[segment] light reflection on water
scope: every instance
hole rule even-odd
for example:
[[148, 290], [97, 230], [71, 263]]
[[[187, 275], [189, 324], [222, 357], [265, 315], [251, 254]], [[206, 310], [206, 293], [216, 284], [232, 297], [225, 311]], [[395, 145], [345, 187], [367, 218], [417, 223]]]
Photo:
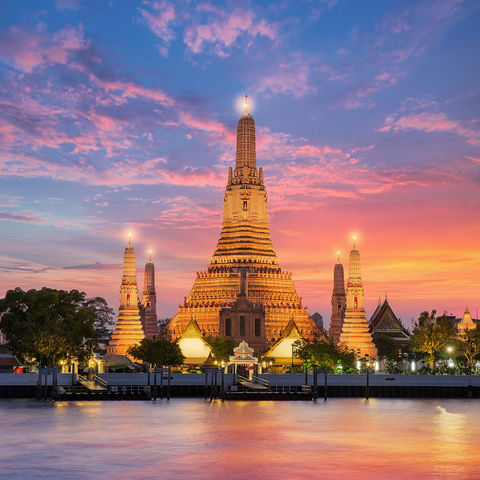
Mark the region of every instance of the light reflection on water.
[[332, 479], [480, 479], [480, 469], [480, 402], [469, 400], [392, 400], [332, 399], [327, 402], [207, 402], [197, 399], [174, 399], [154, 402], [70, 402], [44, 403], [22, 400], [0, 401], [1, 446], [0, 451], [0, 478], [7, 479], [165, 479], [214, 480], [218, 479], [249, 480]]

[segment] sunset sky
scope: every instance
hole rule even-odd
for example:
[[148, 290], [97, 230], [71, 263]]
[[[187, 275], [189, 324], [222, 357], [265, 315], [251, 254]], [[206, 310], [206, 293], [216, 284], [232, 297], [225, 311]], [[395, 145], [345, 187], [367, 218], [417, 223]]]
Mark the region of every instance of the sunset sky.
[[92, 296], [103, 295], [116, 310], [118, 306], [122, 256], [129, 231], [133, 231], [141, 289], [147, 250], [152, 248], [157, 271], [158, 317], [171, 317], [193, 284], [196, 271], [206, 269], [219, 235], [228, 167], [234, 164], [236, 127], [242, 95], [248, 93], [257, 127], [257, 164], [264, 167], [273, 242], [283, 269], [293, 272], [296, 288], [311, 313], [320, 312], [329, 321], [333, 271], [337, 249], [347, 269], [352, 234], [357, 234], [369, 317], [385, 291], [395, 312], [409, 328], [413, 317], [432, 308], [461, 316], [467, 304], [475, 317], [480, 298], [480, 3], [473, 0], [398, 1], [394, 2], [339, 0], [279, 2], [97, 1], [64, 0], [35, 2], [2, 0], [0, 12], [0, 296], [12, 287], [82, 289]]

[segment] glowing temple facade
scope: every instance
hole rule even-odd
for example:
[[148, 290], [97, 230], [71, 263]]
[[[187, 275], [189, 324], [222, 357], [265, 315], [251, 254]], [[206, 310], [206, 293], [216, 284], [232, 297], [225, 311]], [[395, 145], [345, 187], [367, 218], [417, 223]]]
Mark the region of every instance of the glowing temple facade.
[[124, 252], [123, 273], [120, 294], [120, 306], [116, 324], [111, 339], [107, 348], [107, 353], [113, 355], [127, 355], [127, 351], [129, 347], [137, 344], [145, 337], [142, 325], [140, 313], [136, 271], [135, 251], [130, 241]]
[[205, 336], [217, 336], [234, 337], [236, 341], [241, 338], [248, 338], [248, 343], [255, 346], [256, 351], [266, 350], [269, 345], [280, 338], [289, 321], [293, 319], [304, 337], [312, 340], [324, 337], [322, 331], [310, 317], [307, 308], [303, 306], [294, 286], [291, 273], [284, 272], [280, 265], [270, 237], [267, 197], [262, 168], [257, 169], [256, 156], [255, 121], [246, 110], [238, 122], [235, 169], [229, 168], [224, 200], [223, 224], [217, 245], [206, 271], [198, 272], [192, 289], [177, 313], [167, 325], [168, 335], [173, 339], [179, 338], [191, 319], [195, 319]]
[[361, 272], [360, 253], [354, 246], [350, 253], [349, 264], [349, 272], [347, 285], [346, 302], [346, 308], [340, 338], [340, 343], [343, 344], [354, 351], [357, 358], [367, 357], [371, 359], [376, 358], [378, 354], [369, 330], [369, 326], [364, 308], [364, 292]]
[[462, 319], [458, 324], [457, 326], [458, 330], [458, 338], [461, 339], [465, 338], [467, 329], [468, 330], [473, 330], [476, 328], [476, 324], [473, 320], [469, 311], [467, 307], [466, 306]]

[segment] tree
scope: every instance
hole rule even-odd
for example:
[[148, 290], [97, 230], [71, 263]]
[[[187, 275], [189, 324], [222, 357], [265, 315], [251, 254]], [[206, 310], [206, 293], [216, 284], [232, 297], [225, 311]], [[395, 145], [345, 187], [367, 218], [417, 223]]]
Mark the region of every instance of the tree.
[[91, 355], [97, 346], [97, 340], [103, 331], [112, 323], [113, 312], [102, 297], [87, 299], [85, 293], [77, 290], [68, 291], [51, 289], [45, 287], [40, 290], [32, 289], [26, 292], [19, 288], [7, 291], [5, 298], [0, 300], [0, 310], [3, 314], [0, 323], [0, 327], [9, 345], [10, 350], [24, 362], [35, 361], [41, 366], [54, 367], [62, 360], [70, 361], [74, 357], [83, 362]]
[[211, 353], [214, 358], [219, 362], [228, 362], [230, 356], [234, 354], [235, 342], [229, 339], [220, 337], [214, 338], [208, 336], [207, 340], [211, 347], [212, 348]]
[[398, 342], [392, 338], [386, 335], [378, 334], [373, 334], [373, 340], [378, 352], [379, 357], [394, 361], [398, 360], [399, 348]]
[[185, 358], [178, 343], [158, 338], [156, 339], [151, 339], [145, 338], [138, 344], [130, 347], [127, 353], [136, 359], [147, 362], [155, 366], [167, 366], [165, 365], [175, 366], [183, 364]]
[[480, 355], [480, 329], [478, 326], [475, 328], [470, 330], [470, 329], [465, 330], [465, 335], [462, 339], [459, 344], [461, 353], [465, 356], [470, 371], [472, 371], [475, 365], [477, 359]]
[[334, 371], [336, 365], [339, 364], [346, 368], [352, 367], [354, 364], [354, 352], [342, 345], [336, 345], [333, 340], [334, 339], [329, 338], [326, 340], [314, 343], [304, 342], [296, 349], [294, 353], [296, 357], [301, 359], [308, 363], [315, 365], [321, 368], [327, 368]]
[[432, 372], [434, 367], [435, 355], [444, 348], [448, 341], [453, 340], [457, 332], [456, 326], [445, 316], [440, 317], [436, 320], [436, 311], [432, 310], [430, 314], [426, 311], [422, 312], [414, 328], [410, 341], [414, 351], [421, 352], [427, 354], [426, 358], [430, 365]]

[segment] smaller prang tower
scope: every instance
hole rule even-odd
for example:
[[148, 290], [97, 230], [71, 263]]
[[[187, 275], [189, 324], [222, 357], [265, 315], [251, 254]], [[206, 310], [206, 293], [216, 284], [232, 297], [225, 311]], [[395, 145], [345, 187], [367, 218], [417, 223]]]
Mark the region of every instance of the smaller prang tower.
[[356, 236], [354, 242], [353, 248], [350, 253], [349, 264], [349, 272], [347, 285], [346, 302], [346, 309], [340, 337], [340, 343], [353, 350], [357, 359], [365, 357], [371, 360], [377, 358], [378, 352], [373, 342], [364, 308], [364, 292], [361, 271], [360, 254], [355, 245]]
[[156, 309], [155, 271], [154, 264], [152, 260], [151, 252], [150, 250], [148, 261], [145, 266], [144, 281], [144, 286], [142, 298], [142, 303], [143, 307], [142, 314], [142, 323], [145, 335], [146, 338], [153, 339], [159, 336], [159, 332]]
[[120, 306], [116, 324], [109, 344], [107, 348], [107, 354], [127, 355], [127, 351], [129, 347], [140, 343], [145, 336], [140, 316], [138, 292], [136, 274], [135, 251], [131, 244], [130, 237], [128, 245], [125, 249], [123, 265], [123, 273], [120, 294]]
[[346, 299], [344, 277], [344, 268], [340, 261], [340, 252], [337, 252], [337, 262], [334, 268], [334, 277], [332, 297], [331, 298], [332, 312], [329, 331], [328, 333], [330, 337], [332, 337], [335, 343], [339, 344], [340, 336], [344, 319], [346, 306]]

